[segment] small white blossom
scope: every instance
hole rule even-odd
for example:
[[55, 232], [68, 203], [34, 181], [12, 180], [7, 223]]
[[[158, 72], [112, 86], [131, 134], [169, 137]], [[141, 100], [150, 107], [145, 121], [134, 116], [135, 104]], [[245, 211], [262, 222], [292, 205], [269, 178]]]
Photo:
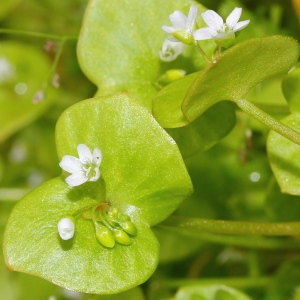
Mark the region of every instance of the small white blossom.
[[75, 229], [75, 225], [72, 217], [65, 217], [58, 222], [58, 232], [62, 240], [67, 240], [71, 239], [74, 235]]
[[88, 181], [94, 181], [98, 180], [100, 176], [100, 172], [99, 168], [102, 160], [102, 154], [99, 148], [95, 148], [92, 153], [88, 146], [84, 144], [78, 144], [77, 149], [79, 158], [73, 156], [67, 155], [64, 156], [59, 164], [62, 169], [72, 174], [65, 179], [66, 183], [71, 187], [80, 185]]
[[162, 30], [171, 35], [167, 38], [170, 40], [174, 42], [182, 42], [188, 44], [192, 44], [194, 41], [193, 34], [197, 16], [198, 11], [196, 5], [191, 5], [188, 16], [185, 16], [181, 11], [177, 10], [169, 16], [169, 18], [173, 26], [174, 27], [168, 26], [162, 26]]
[[182, 42], [174, 42], [168, 39], [166, 39], [163, 43], [162, 49], [159, 52], [160, 59], [167, 62], [175, 60], [183, 51], [184, 46]]
[[249, 24], [250, 20], [246, 20], [244, 21], [238, 22], [240, 18], [242, 12], [242, 8], [238, 8], [236, 7], [230, 14], [227, 18], [224, 24], [222, 17], [212, 10], [209, 10], [201, 14], [204, 21], [209, 27], [202, 28], [195, 31], [193, 35], [194, 35], [195, 40], [204, 40], [211, 39], [220, 40], [229, 38], [234, 40], [235, 36], [235, 32], [240, 30], [244, 28]]

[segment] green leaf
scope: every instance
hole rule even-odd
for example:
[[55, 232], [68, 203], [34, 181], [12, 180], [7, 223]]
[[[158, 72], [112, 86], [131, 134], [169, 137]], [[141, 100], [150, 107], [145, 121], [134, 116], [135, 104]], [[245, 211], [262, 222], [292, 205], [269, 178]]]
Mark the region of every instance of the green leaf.
[[184, 126], [190, 124], [182, 113], [181, 106], [182, 102], [189, 88], [199, 75], [199, 72], [190, 74], [168, 85], [162, 89], [157, 93], [153, 99], [153, 114], [157, 121], [165, 128], [175, 128]]
[[[103, 155], [103, 161], [100, 168], [101, 180], [86, 183], [81, 186], [70, 189], [61, 177], [48, 181], [24, 197], [15, 207], [8, 222], [5, 234], [4, 249], [6, 263], [9, 269], [24, 272], [42, 277], [66, 288], [87, 293], [104, 294], [119, 293], [145, 282], [155, 270], [158, 259], [159, 244], [149, 227], [161, 221], [173, 212], [184, 198], [192, 192], [191, 182], [176, 144], [157, 123], [147, 109], [124, 92], [111, 96], [83, 101], [71, 107], [63, 113], [57, 124], [56, 131], [57, 148], [60, 160], [64, 155], [77, 155], [76, 150], [77, 144], [84, 143], [91, 148], [99, 147]], [[61, 241], [57, 231], [57, 222], [67, 215], [73, 215], [77, 212], [106, 201], [129, 216], [137, 229], [137, 234], [131, 238], [133, 244], [126, 246], [117, 244], [111, 249], [102, 246], [96, 238], [93, 222], [87, 217], [83, 218], [79, 217], [76, 223], [76, 231], [73, 240]]]
[[188, 91], [182, 103], [182, 111], [187, 120], [191, 122], [204, 112], [211, 106], [219, 101], [226, 100], [236, 101], [243, 98], [251, 88], [261, 81], [269, 77], [286, 72], [297, 62], [299, 55], [299, 43], [291, 37], [277, 36], [264, 37], [251, 39], [236, 45], [224, 52], [199, 73], [199, 75]]
[[285, 97], [289, 104], [289, 107], [292, 112], [299, 112], [300, 110], [300, 100], [299, 102], [300, 96], [300, 69], [297, 69], [285, 76], [282, 82], [282, 90]]
[[36, 92], [42, 88], [43, 81], [46, 80], [50, 67], [49, 62], [43, 54], [35, 48], [23, 44], [12, 42], [0, 42], [0, 61], [1, 65], [0, 84], [0, 142], [4, 140], [16, 131], [25, 126], [37, 118], [47, 110], [52, 102], [49, 97], [38, 103], [33, 103], [33, 99]]
[[[99, 89], [97, 95], [104, 95], [125, 90], [138, 97], [146, 107], [151, 108], [151, 99], [158, 92], [154, 84], [160, 76], [161, 68], [166, 69], [165, 65], [172, 66], [172, 63], [162, 63], [159, 57], [159, 51], [168, 35], [160, 28], [164, 25], [171, 25], [168, 17], [175, 10], [180, 10], [187, 14], [191, 3], [197, 4], [199, 13], [198, 26], [205, 26], [199, 14], [205, 11], [204, 7], [194, 1], [169, 0], [165, 1], [155, 0], [128, 0], [122, 1], [122, 6], [118, 0], [105, 1], [93, 0], [88, 3], [78, 43], [78, 57], [82, 70], [91, 81], [96, 84]], [[199, 55], [182, 61], [182, 67], [176, 66], [192, 73], [186, 67], [192, 65], [194, 71], [204, 66], [205, 60]], [[191, 55], [190, 47], [186, 46], [186, 50], [182, 57], [187, 57]], [[192, 52], [197, 52], [196, 47]]]
[[226, 101], [218, 103], [209, 109], [202, 115], [193, 122], [184, 127], [167, 129], [167, 131], [174, 139], [178, 145], [183, 157], [185, 158], [193, 155], [200, 151], [205, 151], [214, 145], [229, 133], [235, 125], [236, 118], [235, 117], [235, 110], [234, 105], [230, 102]]
[[233, 299], [240, 300], [251, 300], [251, 298], [245, 294], [237, 290], [227, 286], [223, 285], [196, 285], [194, 286], [188, 286], [180, 288], [176, 294], [175, 299], [178, 300], [200, 299], [203, 300], [235, 300]]
[[[273, 131], [271, 131], [268, 137], [267, 146], [268, 155], [271, 167], [282, 192], [294, 195], [300, 195], [300, 153], [299, 146], [281, 135]], [[293, 129], [299, 132], [300, 130], [300, 113], [294, 113], [280, 121]]]
[[174, 211], [185, 197], [191, 193], [192, 189], [191, 182], [177, 146], [174, 141], [157, 123], [150, 113], [144, 108], [131, 96], [126, 93], [120, 93], [109, 97], [96, 98], [83, 101], [71, 107], [63, 113], [57, 124], [56, 138], [58, 153], [60, 159], [66, 154], [77, 156], [76, 148], [78, 144], [85, 143], [91, 148], [99, 147], [103, 154], [103, 161], [101, 165], [101, 170], [106, 186], [106, 200], [121, 206], [126, 212], [132, 204], [140, 209], [139, 213], [150, 225], [154, 225], [162, 221]]
[[76, 291], [88, 293], [103, 294], [117, 293], [131, 288], [142, 283], [149, 278], [155, 269], [157, 264], [159, 245], [148, 225], [137, 215], [130, 215], [138, 230], [138, 234], [133, 239], [133, 243], [129, 246], [116, 245], [113, 249], [104, 248], [97, 240], [95, 236], [95, 230], [91, 220], [78, 219], [76, 223], [76, 233], [74, 239], [67, 241], [61, 241], [57, 231], [57, 222], [66, 215], [77, 211], [85, 207], [96, 203], [101, 197], [100, 193], [101, 185], [96, 183], [74, 190], [70, 190], [62, 178], [57, 178], [45, 183], [22, 199], [15, 207], [8, 221], [4, 239], [4, 253], [9, 270], [24, 272], [41, 277], [61, 286]]

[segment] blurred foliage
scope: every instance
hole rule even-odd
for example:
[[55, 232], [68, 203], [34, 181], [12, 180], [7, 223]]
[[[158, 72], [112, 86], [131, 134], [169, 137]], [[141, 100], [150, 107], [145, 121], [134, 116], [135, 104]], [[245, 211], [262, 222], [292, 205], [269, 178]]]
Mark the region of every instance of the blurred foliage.
[[[1, 246], [5, 224], [12, 207], [25, 193], [47, 180], [60, 174], [54, 138], [55, 125], [62, 112], [71, 105], [94, 95], [97, 89], [81, 72], [76, 55], [76, 38], [79, 33], [87, 0], [7, 0], [0, 4], [0, 28], [41, 32], [58, 36], [76, 37], [66, 41], [55, 72], [59, 75], [59, 87], [50, 86], [54, 75], [51, 70], [59, 44], [58, 40], [25, 35], [0, 33], [0, 116], [5, 110], [5, 116], [0, 119], [0, 237]], [[186, 289], [185, 285], [193, 282], [200, 291], [205, 284], [216, 285], [225, 285], [242, 291], [254, 299], [271, 300], [299, 299], [300, 274], [299, 249], [254, 249], [217, 242], [213, 243], [204, 237], [198, 240], [187, 233], [179, 233], [158, 226], [155, 231], [161, 245], [160, 264], [152, 278], [138, 289], [111, 296], [97, 296], [72, 293], [42, 279], [19, 273], [11, 273], [6, 269], [2, 255], [0, 259], [0, 299], [18, 300], [121, 299], [148, 299], [234, 299], [227, 295], [211, 296], [196, 295], [183, 298], [179, 298], [180, 293]], [[300, 221], [299, 208], [299, 196], [282, 194], [273, 176], [266, 150], [268, 128], [237, 110], [237, 123], [229, 135], [211, 149], [194, 155], [189, 154], [185, 161], [193, 183], [195, 192], [180, 207], [174, 214], [185, 216], [228, 220], [249, 221], [295, 222]], [[201, 4], [225, 17], [236, 7], [243, 7], [242, 19], [251, 19], [250, 25], [238, 37], [238, 41], [244, 41], [250, 38], [276, 34], [287, 35], [300, 40], [299, 21], [299, 11], [294, 11], [300, 1], [274, 0], [257, 1], [251, 0], [202, 0]], [[295, 72], [292, 78], [285, 79], [282, 94], [280, 77], [263, 82], [252, 89], [246, 97], [277, 118], [286, 117], [290, 113], [285, 97], [291, 104], [292, 110], [297, 110], [297, 91], [290, 93], [290, 86], [297, 85], [298, 76]], [[34, 94], [44, 87], [44, 82], [48, 83], [45, 90], [45, 97], [40, 103], [31, 104]], [[20, 82], [29, 86], [22, 98], [15, 90]], [[25, 77], [16, 77], [9, 69], [17, 71], [22, 70]], [[274, 143], [281, 143], [280, 138], [275, 137]], [[10, 57], [17, 47], [18, 53]], [[288, 150], [283, 156], [290, 155]]]

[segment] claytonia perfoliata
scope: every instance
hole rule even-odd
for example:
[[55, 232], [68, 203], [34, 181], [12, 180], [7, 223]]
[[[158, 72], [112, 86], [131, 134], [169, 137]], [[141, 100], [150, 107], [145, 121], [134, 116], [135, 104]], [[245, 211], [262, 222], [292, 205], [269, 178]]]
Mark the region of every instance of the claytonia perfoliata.
[[168, 39], [166, 39], [163, 44], [162, 48], [159, 53], [159, 55], [162, 61], [166, 61], [167, 62], [175, 60], [178, 56], [182, 53], [184, 46], [182, 42], [175, 42]]
[[64, 156], [59, 164], [62, 169], [72, 174], [65, 179], [66, 183], [71, 187], [80, 185], [88, 181], [94, 181], [98, 180], [100, 176], [100, 172], [99, 168], [102, 158], [102, 154], [99, 148], [95, 148], [92, 153], [88, 146], [84, 144], [79, 144], [77, 147], [79, 158], [73, 156], [67, 155]]
[[235, 38], [235, 32], [240, 30], [244, 28], [249, 24], [250, 20], [246, 20], [244, 21], [238, 22], [240, 18], [242, 12], [242, 8], [238, 8], [236, 7], [228, 16], [225, 23], [220, 15], [218, 15], [214, 10], [209, 10], [201, 14], [204, 21], [209, 27], [202, 28], [195, 31], [193, 35], [194, 35], [195, 40], [202, 40], [213, 39], [221, 46], [226, 47], [230, 46], [233, 42]]
[[162, 30], [169, 34], [171, 35], [167, 38], [170, 40], [174, 42], [181, 42], [190, 45], [194, 43], [194, 39], [193, 34], [196, 21], [197, 15], [198, 10], [196, 5], [191, 5], [188, 16], [185, 16], [181, 11], [177, 10], [169, 16], [169, 18], [173, 26], [174, 27], [166, 26], [162, 26]]
[[66, 217], [61, 219], [58, 223], [58, 232], [62, 240], [67, 240], [71, 239], [74, 235], [75, 229], [74, 219], [72, 216], [68, 216]]

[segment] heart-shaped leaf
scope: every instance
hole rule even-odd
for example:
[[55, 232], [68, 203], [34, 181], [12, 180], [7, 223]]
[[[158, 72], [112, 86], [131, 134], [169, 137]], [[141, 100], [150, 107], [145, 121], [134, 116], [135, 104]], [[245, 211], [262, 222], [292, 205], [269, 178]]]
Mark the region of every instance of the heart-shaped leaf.
[[[148, 110], [125, 93], [83, 101], [71, 107], [63, 113], [57, 124], [56, 133], [57, 147], [60, 160], [65, 154], [77, 156], [76, 149], [77, 145], [83, 143], [92, 148], [99, 147], [104, 158], [100, 168], [102, 179], [95, 182], [88, 182], [80, 186], [70, 189], [61, 177], [49, 181], [30, 193], [16, 205], [9, 219], [5, 233], [4, 250], [7, 264], [10, 269], [25, 272], [42, 277], [67, 288], [88, 293], [105, 294], [116, 293], [132, 288], [147, 280], [156, 268], [159, 248], [158, 242], [149, 227], [161, 221], [173, 212], [184, 198], [191, 193], [192, 185], [179, 151], [174, 141], [157, 123]], [[57, 233], [57, 222], [66, 215], [73, 215], [101, 202], [109, 202], [111, 206], [118, 209], [130, 217], [137, 229], [137, 234], [131, 238], [133, 244], [126, 246], [117, 244], [111, 249], [106, 248], [97, 241], [93, 223], [88, 216], [77, 220], [75, 236], [72, 240], [62, 241]]]
[[289, 71], [292, 66], [297, 62], [299, 55], [299, 45], [297, 41], [290, 37], [280, 36], [267, 36], [269, 37], [254, 38], [238, 44], [225, 51], [208, 65], [205, 69], [200, 72], [198, 77], [191, 86], [184, 99], [182, 105], [182, 111], [187, 120], [191, 122], [204, 112], [211, 106], [219, 101], [226, 100], [236, 101], [243, 98], [252, 87], [266, 78]]
[[[158, 54], [167, 35], [161, 28], [164, 25], [171, 25], [168, 17], [175, 10], [182, 10], [186, 15], [192, 2], [198, 6], [199, 17], [197, 21], [199, 26], [205, 25], [199, 14], [206, 9], [198, 3], [192, 1], [170, 0], [163, 1], [157, 0], [124, 0], [120, 6], [120, 1], [114, 0], [107, 1], [91, 0], [88, 5], [85, 15], [78, 43], [78, 57], [82, 70], [91, 81], [97, 85], [98, 89], [97, 95], [104, 95], [125, 90], [138, 97], [146, 107], [151, 108], [151, 100], [157, 91], [155, 84], [160, 76], [162, 64]], [[182, 62], [182, 68], [189, 72], [186, 68], [187, 65], [191, 65], [194, 71], [204, 66], [205, 60], [199, 55], [193, 55], [191, 64], [188, 59]], [[211, 52], [211, 43], [203, 46]], [[191, 58], [190, 48], [186, 45], [187, 52]], [[192, 51], [197, 52], [196, 48]]]

